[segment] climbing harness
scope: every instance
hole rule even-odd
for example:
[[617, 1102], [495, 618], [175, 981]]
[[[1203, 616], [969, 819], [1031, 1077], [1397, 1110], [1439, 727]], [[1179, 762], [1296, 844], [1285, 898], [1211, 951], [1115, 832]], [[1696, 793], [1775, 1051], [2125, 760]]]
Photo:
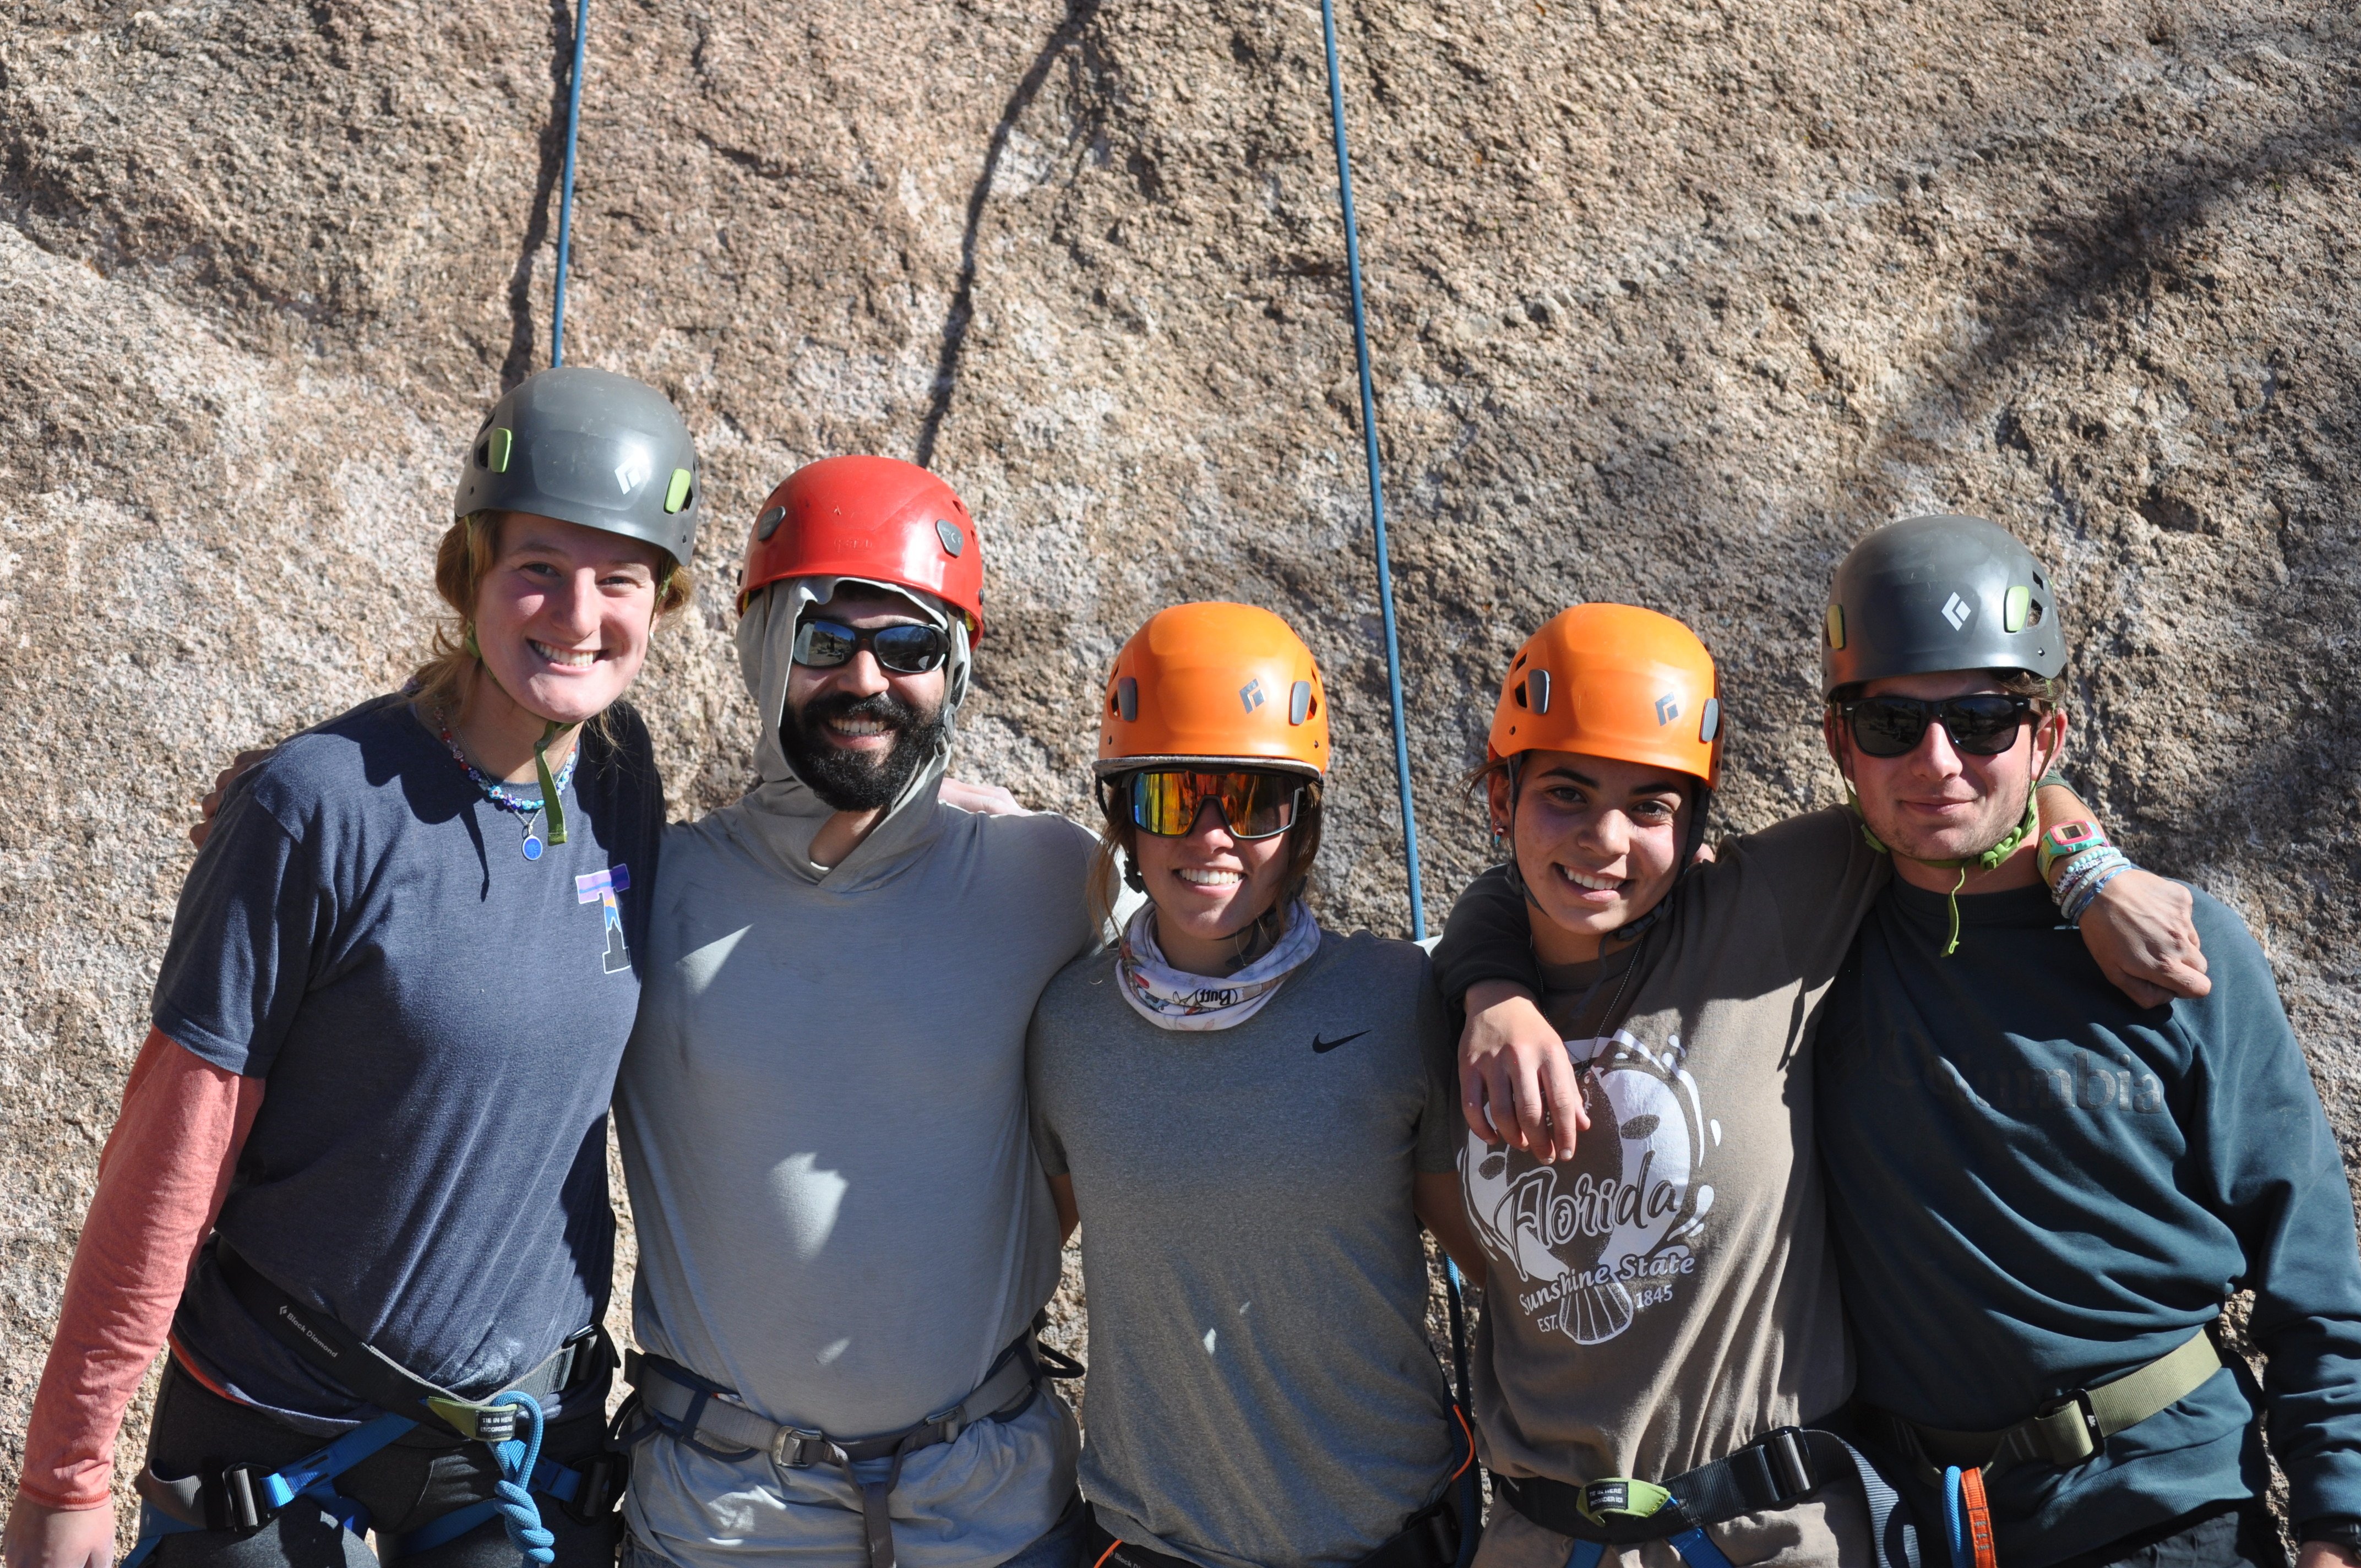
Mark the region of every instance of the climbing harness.
[[582, 88], [586, 59], [588, 0], [577, 0], [568, 98], [567, 127], [563, 170], [559, 232], [556, 254], [551, 367], [563, 366], [563, 345], [572, 210]]
[[552, 1563], [555, 1539], [543, 1523], [534, 1493], [552, 1497], [586, 1525], [604, 1518], [620, 1496], [625, 1469], [620, 1455], [604, 1455], [581, 1470], [547, 1463], [539, 1457], [545, 1420], [539, 1398], [581, 1387], [611, 1360], [611, 1347], [596, 1328], [576, 1336], [524, 1377], [484, 1400], [465, 1398], [417, 1377], [326, 1314], [297, 1301], [217, 1237], [214, 1261], [225, 1282], [253, 1318], [339, 1387], [387, 1412], [302, 1458], [267, 1473], [254, 1464], [228, 1464], [214, 1475], [169, 1481], [147, 1472], [135, 1484], [145, 1503], [140, 1537], [122, 1568], [137, 1568], [166, 1535], [196, 1531], [256, 1530], [302, 1497], [310, 1497], [356, 1534], [371, 1527], [367, 1508], [335, 1491], [336, 1477], [428, 1422], [491, 1446], [500, 1473], [491, 1498], [455, 1510], [401, 1538], [404, 1553], [446, 1543], [498, 1516], [527, 1564]]
[[2073, 1390], [2049, 1400], [2030, 1418], [2006, 1428], [1983, 1431], [1952, 1431], [1924, 1426], [1873, 1407], [1859, 1406], [1875, 1435], [1909, 1459], [1923, 1482], [1937, 1482], [1944, 1466], [1978, 1468], [1986, 1476], [1995, 1475], [2021, 1463], [2040, 1462], [2061, 1467], [2077, 1466], [2100, 1454], [2107, 1439], [2158, 1414], [2200, 1388], [2226, 1365], [2209, 1332], [2201, 1331], [2170, 1352], [2124, 1376], [2096, 1387]]
[[1895, 1491], [1851, 1444], [1831, 1431], [1784, 1426], [1720, 1459], [1659, 1484], [1631, 1477], [1607, 1477], [1578, 1486], [1542, 1477], [1494, 1476], [1495, 1493], [1532, 1523], [1574, 1541], [1565, 1568], [1598, 1568], [1608, 1549], [1664, 1541], [1689, 1568], [1730, 1568], [1730, 1561], [1707, 1533], [1709, 1528], [1745, 1515], [1794, 1508], [1834, 1486], [1857, 1488], [1867, 1505], [1878, 1562], [1886, 1568], [1920, 1568], [1915, 1531]]
[[[1334, 141], [1338, 170], [1341, 214], [1345, 237], [1354, 337], [1393, 734], [1398, 791], [1404, 831], [1407, 885], [1412, 941], [1423, 942], [1426, 936], [1419, 851], [1403, 696], [1400, 655], [1390, 568], [1364, 291], [1333, 0], [1322, 0], [1321, 10]], [[1458, 1402], [1463, 1410], [1470, 1408], [1463, 1312], [1463, 1280], [1454, 1261], [1444, 1259]], [[1464, 1524], [1456, 1568], [1466, 1568], [1473, 1561], [1482, 1513], [1482, 1486], [1478, 1467], [1471, 1462], [1464, 1468], [1459, 1515]]]
[[[626, 1354], [623, 1376], [634, 1392], [617, 1420], [620, 1446], [627, 1451], [655, 1430], [711, 1457], [730, 1462], [765, 1453], [777, 1470], [805, 1469], [823, 1461], [839, 1466], [862, 1495], [868, 1568], [895, 1568], [895, 1555], [889, 1503], [908, 1454], [954, 1440], [977, 1420], [1010, 1420], [1029, 1407], [1044, 1378], [1080, 1378], [1083, 1366], [1038, 1340], [1047, 1315], [1000, 1354], [977, 1387], [957, 1403], [898, 1431], [849, 1441], [820, 1431], [772, 1421], [741, 1403], [735, 1392], [664, 1357], [634, 1350]], [[884, 1479], [865, 1482], [852, 1467], [862, 1461], [891, 1459]]]

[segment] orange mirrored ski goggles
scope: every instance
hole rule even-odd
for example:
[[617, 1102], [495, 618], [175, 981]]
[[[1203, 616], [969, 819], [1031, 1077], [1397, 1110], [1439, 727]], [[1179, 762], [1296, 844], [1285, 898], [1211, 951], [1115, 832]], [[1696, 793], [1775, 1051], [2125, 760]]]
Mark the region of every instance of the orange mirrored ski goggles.
[[1141, 830], [1160, 837], [1182, 837], [1191, 833], [1206, 802], [1217, 803], [1225, 828], [1238, 840], [1253, 840], [1275, 837], [1293, 826], [1304, 793], [1301, 780], [1291, 775], [1263, 772], [1145, 769], [1101, 784], [1122, 788], [1130, 821]]

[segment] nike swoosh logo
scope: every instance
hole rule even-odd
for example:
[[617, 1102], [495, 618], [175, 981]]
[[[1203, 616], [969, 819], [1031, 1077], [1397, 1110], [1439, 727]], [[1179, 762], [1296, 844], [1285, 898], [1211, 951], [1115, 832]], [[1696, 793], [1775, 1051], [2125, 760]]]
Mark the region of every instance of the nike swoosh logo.
[[1315, 1053], [1324, 1053], [1361, 1037], [1370, 1031], [1366, 1029], [1334, 1040], [1322, 1039], [1316, 1032], [1312, 1047]]

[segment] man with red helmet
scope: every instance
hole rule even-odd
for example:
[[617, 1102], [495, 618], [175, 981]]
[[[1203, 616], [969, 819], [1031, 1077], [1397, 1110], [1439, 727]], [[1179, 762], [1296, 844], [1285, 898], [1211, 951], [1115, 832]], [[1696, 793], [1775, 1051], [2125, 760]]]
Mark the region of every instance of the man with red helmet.
[[1064, 1567], [1073, 1552], [1076, 1424], [1046, 1376], [1034, 1327], [1060, 1277], [1058, 1218], [1028, 1136], [1024, 1057], [1027, 1019], [1045, 983], [1089, 945], [1090, 833], [1058, 815], [970, 815], [938, 798], [983, 617], [981, 548], [974, 521], [952, 489], [923, 467], [850, 455], [800, 468], [765, 503], [746, 555], [738, 639], [744, 677], [763, 718], [758, 784], [736, 805], [667, 832], [650, 922], [649, 992], [618, 1088], [619, 1128], [641, 1242], [631, 1371], [641, 1403], [629, 1499], [629, 1561], [708, 1568], [757, 1555], [885, 1568]]

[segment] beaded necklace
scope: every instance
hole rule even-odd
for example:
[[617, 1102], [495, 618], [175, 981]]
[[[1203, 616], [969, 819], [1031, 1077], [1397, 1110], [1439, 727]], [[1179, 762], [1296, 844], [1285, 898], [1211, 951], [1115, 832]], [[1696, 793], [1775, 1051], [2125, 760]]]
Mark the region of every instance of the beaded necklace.
[[[432, 713], [442, 740], [455, 761], [495, 807], [518, 816], [524, 835], [521, 851], [526, 860], [537, 861], [544, 851], [544, 843], [535, 831], [535, 823], [546, 808], [546, 796], [540, 793], [526, 797], [510, 784], [490, 778], [468, 760], [449, 727], [445, 717], [438, 707]], [[582, 751], [578, 742], [555, 778], [554, 790], [560, 795], [568, 787]]]

